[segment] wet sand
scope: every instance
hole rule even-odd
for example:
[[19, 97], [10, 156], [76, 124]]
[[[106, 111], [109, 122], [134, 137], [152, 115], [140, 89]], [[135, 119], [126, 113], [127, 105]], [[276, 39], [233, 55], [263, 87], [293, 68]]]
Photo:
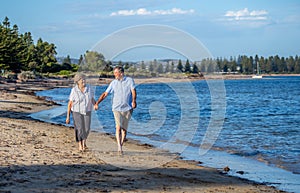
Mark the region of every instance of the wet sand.
[[200, 166], [197, 162], [181, 160], [178, 155], [163, 151], [146, 144], [138, 143], [131, 140], [127, 141], [124, 148], [124, 156], [117, 155], [115, 139], [113, 135], [91, 132], [87, 142], [89, 149], [84, 152], [78, 152], [73, 128], [34, 120], [28, 115], [32, 113], [53, 107], [54, 103], [35, 96], [34, 91], [61, 86], [69, 86], [56, 83], [48, 84], [24, 83], [16, 84], [5, 84], [0, 84], [0, 130], [1, 134], [0, 147], [0, 192], [273, 192], [284, 192], [273, 187], [226, 175], [226, 171]]

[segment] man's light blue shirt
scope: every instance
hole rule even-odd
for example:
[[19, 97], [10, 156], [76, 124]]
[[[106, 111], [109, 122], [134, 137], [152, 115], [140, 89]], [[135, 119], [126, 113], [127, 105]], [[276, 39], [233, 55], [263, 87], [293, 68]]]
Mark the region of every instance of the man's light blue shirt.
[[112, 110], [115, 111], [123, 112], [128, 111], [132, 109], [132, 94], [131, 90], [134, 89], [135, 89], [135, 84], [133, 79], [129, 77], [124, 76], [122, 80], [118, 80], [116, 79], [111, 82], [105, 92], [109, 93], [113, 93]]

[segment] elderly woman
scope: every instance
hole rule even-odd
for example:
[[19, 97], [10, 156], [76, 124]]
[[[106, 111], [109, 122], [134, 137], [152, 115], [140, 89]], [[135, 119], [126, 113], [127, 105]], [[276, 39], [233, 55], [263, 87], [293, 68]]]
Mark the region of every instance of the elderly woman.
[[75, 75], [74, 79], [75, 85], [72, 89], [69, 98], [67, 113], [66, 123], [69, 124], [70, 122], [70, 114], [72, 111], [72, 115], [74, 124], [76, 143], [77, 141], [79, 146], [79, 151], [83, 151], [87, 148], [86, 143], [87, 138], [90, 130], [91, 118], [91, 113], [94, 103], [95, 105], [94, 93], [90, 86], [86, 84], [86, 79], [85, 75], [79, 73]]

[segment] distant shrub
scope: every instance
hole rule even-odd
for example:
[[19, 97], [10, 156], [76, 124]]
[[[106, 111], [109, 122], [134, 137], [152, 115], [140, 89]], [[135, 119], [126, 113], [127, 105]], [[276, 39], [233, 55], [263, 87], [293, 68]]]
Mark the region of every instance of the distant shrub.
[[157, 74], [155, 72], [151, 72], [151, 77], [157, 77]]
[[6, 73], [6, 78], [12, 80], [16, 80], [17, 78], [17, 74], [15, 73], [8, 73], [7, 75]]
[[24, 71], [20, 73], [17, 75], [18, 80], [19, 80], [23, 81], [21, 82], [26, 81], [30, 79], [36, 79], [36, 76], [34, 72], [28, 71]]
[[62, 70], [57, 74], [61, 75], [68, 76], [72, 74], [74, 72], [67, 70]]

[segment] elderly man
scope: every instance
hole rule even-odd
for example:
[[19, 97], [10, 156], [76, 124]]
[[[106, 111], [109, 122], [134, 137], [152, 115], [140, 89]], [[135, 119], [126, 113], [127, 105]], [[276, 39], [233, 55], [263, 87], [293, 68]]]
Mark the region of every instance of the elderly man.
[[126, 137], [128, 127], [128, 123], [131, 117], [134, 108], [136, 108], [136, 93], [135, 84], [133, 79], [124, 75], [124, 69], [121, 67], [114, 67], [114, 73], [115, 79], [109, 85], [105, 92], [102, 93], [94, 106], [97, 111], [99, 103], [100, 103], [107, 97], [109, 93], [113, 93], [112, 109], [114, 116], [116, 128], [116, 139], [118, 148], [118, 152], [120, 155], [123, 153], [122, 148], [124, 141]]

